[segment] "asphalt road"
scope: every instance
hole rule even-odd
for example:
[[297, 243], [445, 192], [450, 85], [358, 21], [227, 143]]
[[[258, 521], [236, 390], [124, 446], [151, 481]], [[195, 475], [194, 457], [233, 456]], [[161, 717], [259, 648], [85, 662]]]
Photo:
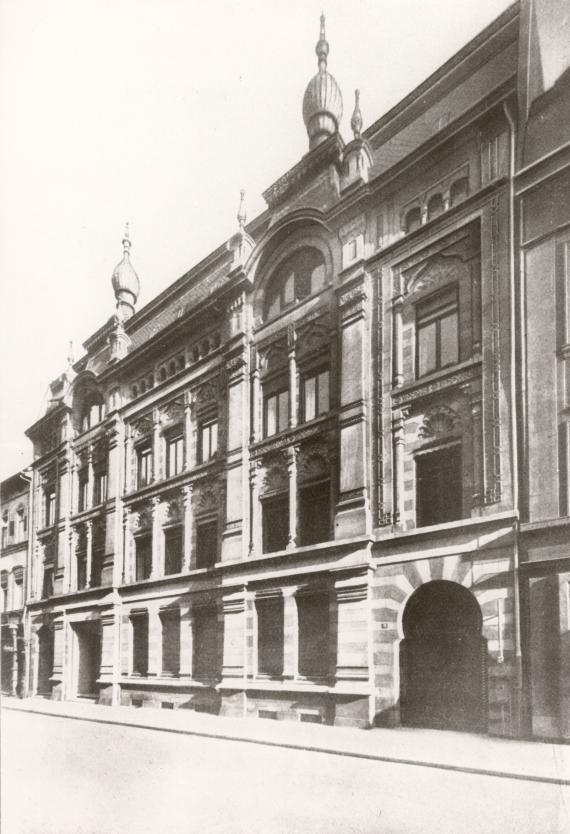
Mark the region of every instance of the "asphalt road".
[[570, 787], [386, 763], [141, 729], [2, 710], [2, 834], [204, 834], [337, 834], [417, 834], [511, 834], [570, 834]]

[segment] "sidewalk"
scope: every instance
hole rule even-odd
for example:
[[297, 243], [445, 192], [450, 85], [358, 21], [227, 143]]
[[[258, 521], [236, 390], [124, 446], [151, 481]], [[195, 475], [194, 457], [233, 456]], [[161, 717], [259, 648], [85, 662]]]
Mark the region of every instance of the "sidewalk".
[[289, 748], [389, 762], [565, 785], [570, 785], [570, 745], [504, 739], [445, 731], [406, 728], [361, 730], [279, 721], [216, 717], [184, 710], [169, 711], [128, 707], [110, 707], [78, 702], [57, 702], [39, 698], [19, 699], [3, 697], [2, 709], [112, 724]]

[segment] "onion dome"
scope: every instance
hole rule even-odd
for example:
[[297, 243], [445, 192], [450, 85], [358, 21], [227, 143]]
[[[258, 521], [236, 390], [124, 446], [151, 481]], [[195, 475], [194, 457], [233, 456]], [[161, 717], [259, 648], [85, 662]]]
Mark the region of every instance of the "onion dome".
[[130, 241], [128, 224], [126, 224], [125, 233], [124, 237], [122, 241], [123, 247], [123, 258], [115, 268], [112, 277], [112, 284], [117, 303], [117, 312], [122, 321], [131, 317], [135, 311], [135, 307], [140, 290], [140, 282], [137, 274], [130, 261], [130, 255], [131, 241]]
[[341, 90], [335, 79], [327, 70], [327, 59], [329, 51], [329, 46], [325, 33], [325, 17], [321, 14], [320, 23], [320, 37], [316, 47], [319, 70], [309, 83], [305, 92], [303, 100], [303, 118], [309, 137], [311, 149], [338, 131], [340, 121], [342, 117], [343, 107]]

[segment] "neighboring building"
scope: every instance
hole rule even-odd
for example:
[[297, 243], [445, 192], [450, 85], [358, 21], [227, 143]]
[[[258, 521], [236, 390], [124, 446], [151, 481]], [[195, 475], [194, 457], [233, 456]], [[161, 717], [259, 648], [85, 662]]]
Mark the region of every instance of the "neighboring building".
[[25, 472], [19, 472], [1, 482], [0, 487], [1, 540], [0, 545], [1, 635], [1, 678], [2, 692], [14, 695], [22, 692], [25, 669], [25, 655], [23, 618], [25, 598], [25, 580], [28, 550], [29, 502], [30, 478]]
[[32, 550], [27, 628], [30, 645], [30, 692], [64, 698], [352, 725], [399, 724], [566, 738], [570, 737], [568, 418], [567, 386], [570, 211], [567, 72], [547, 90], [530, 85], [559, 35], [551, 25], [537, 48], [533, 32], [557, 5], [539, 2], [531, 16], [526, 2], [514, 5], [387, 114], [364, 131], [357, 95], [348, 144], [338, 134], [343, 96], [327, 67], [329, 49], [322, 21], [317, 70], [302, 100], [310, 151], [264, 193], [268, 209], [248, 225], [241, 202], [237, 234], [135, 314], [139, 285], [125, 234], [123, 258], [112, 276], [117, 313], [87, 340], [84, 356], [52, 384], [48, 411], [27, 433], [34, 443]]

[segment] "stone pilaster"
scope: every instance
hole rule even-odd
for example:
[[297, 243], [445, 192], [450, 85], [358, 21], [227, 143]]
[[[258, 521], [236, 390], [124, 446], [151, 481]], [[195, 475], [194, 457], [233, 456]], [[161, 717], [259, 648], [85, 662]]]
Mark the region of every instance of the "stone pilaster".
[[299, 447], [289, 447], [287, 459], [288, 477], [289, 501], [289, 532], [287, 546], [288, 550], [297, 548], [297, 515], [298, 493], [297, 483], [298, 479], [298, 468], [297, 464]]
[[161, 458], [161, 434], [160, 411], [159, 409], [153, 409], [153, 416], [152, 443], [152, 479], [154, 483], [161, 479], [162, 475]]
[[151, 578], [156, 578], [164, 575], [164, 546], [162, 526], [162, 507], [160, 497], [154, 497], [151, 499], [152, 511], [152, 559]]
[[192, 507], [193, 484], [187, 484], [182, 489], [182, 499], [184, 527], [183, 540], [183, 559], [182, 572], [187, 573], [193, 568], [192, 559], [193, 512]]
[[260, 555], [262, 552], [262, 525], [260, 495], [260, 465], [258, 461], [253, 461], [250, 467], [250, 535], [249, 556]]
[[393, 520], [395, 524], [399, 523], [403, 513], [404, 487], [404, 465], [405, 443], [405, 412], [401, 409], [394, 417], [392, 423], [393, 453], [393, 487], [394, 491], [393, 502]]
[[91, 587], [92, 568], [93, 546], [93, 524], [90, 520], [86, 522], [86, 540], [87, 544], [86, 553], [86, 582], [85, 587], [87, 588]]
[[251, 347], [251, 432], [250, 439], [251, 443], [255, 443], [261, 439], [262, 431], [261, 422], [261, 413], [262, 409], [261, 398], [260, 370], [259, 365], [259, 356], [254, 346]]
[[186, 471], [190, 470], [195, 464], [192, 456], [193, 442], [192, 413], [190, 392], [186, 391], [184, 394], [184, 455], [185, 453], [184, 467]]
[[297, 387], [297, 373], [296, 350], [296, 334], [293, 325], [290, 325], [288, 329], [288, 358], [289, 380], [289, 401], [290, 405], [289, 420], [289, 427], [296, 427], [298, 420]]

